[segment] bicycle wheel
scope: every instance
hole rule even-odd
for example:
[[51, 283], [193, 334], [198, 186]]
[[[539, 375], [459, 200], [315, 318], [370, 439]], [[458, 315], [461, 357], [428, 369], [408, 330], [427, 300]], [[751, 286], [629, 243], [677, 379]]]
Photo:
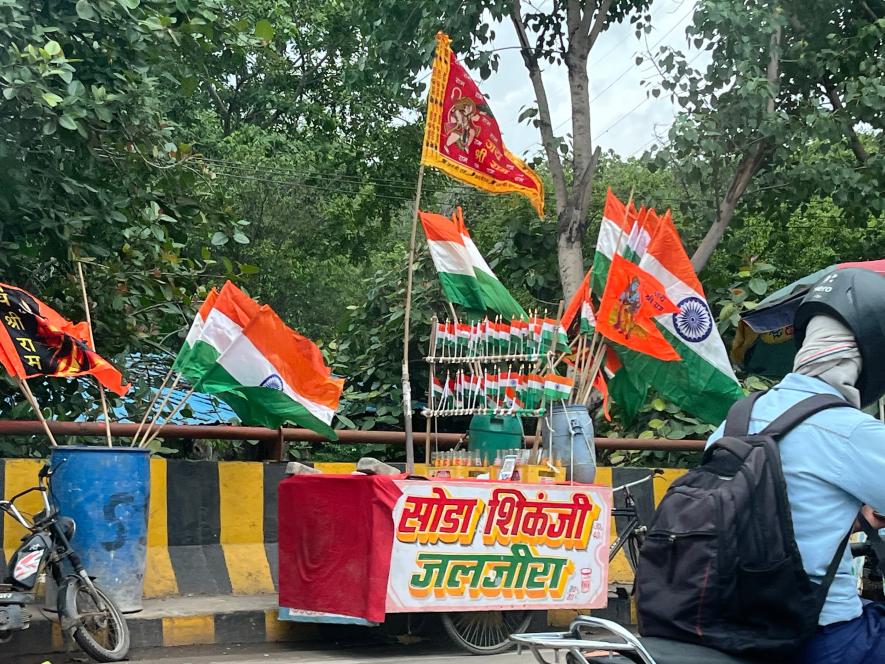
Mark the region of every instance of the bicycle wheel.
[[446, 632], [457, 645], [473, 654], [484, 655], [503, 653], [515, 647], [514, 643], [509, 640], [510, 634], [527, 632], [534, 612], [528, 611], [487, 611], [485, 612], [458, 612], [441, 614], [441, 619]]
[[80, 578], [71, 582], [77, 584], [74, 592], [70, 593], [66, 610], [68, 616], [77, 619], [77, 623], [72, 630], [73, 637], [82, 650], [95, 660], [101, 662], [117, 662], [126, 659], [130, 645], [130, 636], [128, 626], [122, 614], [111, 599], [97, 587], [91, 588]]

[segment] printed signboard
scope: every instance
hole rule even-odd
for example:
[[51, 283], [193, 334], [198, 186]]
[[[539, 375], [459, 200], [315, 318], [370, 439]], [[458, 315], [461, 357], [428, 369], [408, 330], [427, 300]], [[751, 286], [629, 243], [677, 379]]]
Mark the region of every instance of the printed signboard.
[[402, 493], [393, 510], [394, 538], [387, 594], [387, 613], [405, 612], [516, 609], [598, 608], [606, 606], [608, 585], [608, 549], [612, 496], [609, 487], [585, 485], [527, 485], [481, 482], [430, 482], [398, 481]]

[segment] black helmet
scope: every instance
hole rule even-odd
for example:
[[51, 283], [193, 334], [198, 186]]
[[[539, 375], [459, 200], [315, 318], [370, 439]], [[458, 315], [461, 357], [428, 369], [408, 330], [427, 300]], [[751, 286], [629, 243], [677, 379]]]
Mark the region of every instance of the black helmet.
[[885, 276], [869, 270], [856, 268], [836, 269], [813, 287], [800, 304], [794, 319], [794, 338], [798, 348], [803, 344], [809, 320], [818, 315], [825, 315], [840, 321], [853, 333], [861, 356], [861, 372], [856, 385], [860, 393], [861, 405], [865, 407], [877, 401], [885, 392], [885, 306]]

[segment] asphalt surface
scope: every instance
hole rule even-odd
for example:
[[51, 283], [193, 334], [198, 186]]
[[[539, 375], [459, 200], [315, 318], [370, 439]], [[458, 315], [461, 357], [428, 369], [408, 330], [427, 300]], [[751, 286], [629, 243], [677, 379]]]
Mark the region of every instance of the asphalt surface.
[[535, 661], [528, 652], [518, 656], [515, 652], [493, 656], [472, 656], [455, 649], [422, 644], [402, 645], [369, 645], [326, 648], [293, 644], [238, 646], [221, 646], [161, 649], [141, 651], [131, 660], [144, 664], [260, 664], [270, 662], [285, 664], [328, 664], [332, 662], [341, 662], [349, 664], [452, 664], [456, 662], [469, 660], [470, 664], [531, 664]]
[[[501, 655], [489, 656], [473, 656], [460, 650], [444, 639], [422, 640], [415, 637], [383, 637], [373, 631], [363, 632], [367, 638], [346, 634], [339, 640], [327, 640], [308, 643], [251, 644], [245, 645], [214, 645], [144, 649], [130, 652], [130, 661], [139, 664], [262, 664], [269, 662], [284, 664], [330, 664], [337, 661], [346, 664], [451, 664], [462, 660], [470, 664], [534, 664], [534, 659], [528, 651], [519, 656], [515, 651]], [[93, 661], [78, 649], [62, 654], [5, 657], [0, 644], [0, 664], [88, 664]]]

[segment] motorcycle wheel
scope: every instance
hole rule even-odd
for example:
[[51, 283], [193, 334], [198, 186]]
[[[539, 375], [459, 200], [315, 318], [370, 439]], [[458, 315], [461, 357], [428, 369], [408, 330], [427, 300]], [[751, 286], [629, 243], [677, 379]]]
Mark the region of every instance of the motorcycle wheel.
[[442, 613], [440, 617], [445, 630], [455, 644], [473, 654], [480, 655], [488, 655], [502, 653], [515, 648], [516, 644], [509, 640], [509, 635], [526, 632], [530, 625], [533, 615], [532, 611], [521, 611], [494, 611]]
[[119, 662], [127, 657], [130, 645], [130, 636], [128, 626], [122, 614], [112, 600], [97, 587], [91, 588], [81, 579], [77, 578], [71, 581], [76, 585], [68, 595], [66, 610], [68, 617], [77, 620], [72, 630], [72, 636], [83, 651], [98, 662]]

